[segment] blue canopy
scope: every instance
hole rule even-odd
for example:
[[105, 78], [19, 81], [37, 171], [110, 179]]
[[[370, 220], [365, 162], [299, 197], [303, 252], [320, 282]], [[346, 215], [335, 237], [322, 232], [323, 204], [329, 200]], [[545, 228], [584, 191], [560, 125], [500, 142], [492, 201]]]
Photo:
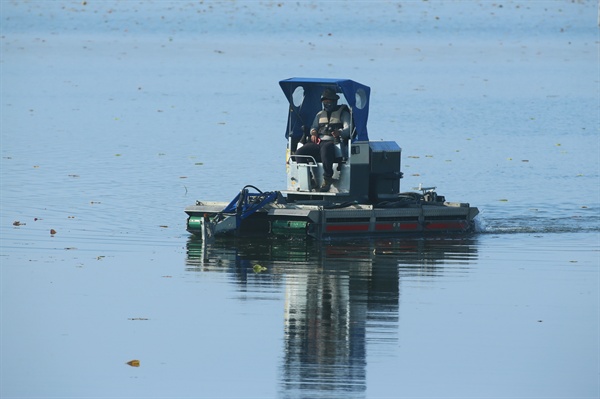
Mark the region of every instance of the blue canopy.
[[341, 97], [337, 104], [347, 104], [351, 110], [355, 132], [352, 141], [368, 141], [367, 123], [369, 104], [370, 88], [357, 82], [347, 79], [309, 78], [290, 78], [279, 82], [282, 89], [290, 105], [288, 119], [288, 126], [285, 134], [286, 138], [292, 137], [298, 139], [304, 134], [303, 127], [309, 129], [316, 114], [322, 109], [321, 96], [324, 89], [329, 88], [334, 90]]

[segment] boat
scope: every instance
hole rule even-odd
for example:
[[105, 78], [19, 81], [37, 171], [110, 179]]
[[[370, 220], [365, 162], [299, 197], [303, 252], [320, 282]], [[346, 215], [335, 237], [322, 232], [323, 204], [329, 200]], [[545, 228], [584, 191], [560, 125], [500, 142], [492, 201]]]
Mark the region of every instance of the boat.
[[[220, 236], [251, 237], [255, 236], [298, 237], [318, 240], [367, 236], [366, 237], [469, 234], [475, 231], [475, 218], [479, 213], [478, 209], [465, 202], [450, 202], [436, 192], [436, 187], [420, 187], [404, 192], [400, 191], [401, 171], [401, 149], [395, 141], [370, 140], [367, 129], [370, 100], [370, 87], [349, 79], [315, 78], [291, 78], [278, 82], [289, 104], [286, 132], [286, 188], [278, 191], [263, 191], [252, 185], [246, 185], [228, 202], [198, 200], [195, 204], [185, 208], [187, 219], [187, 231], [205, 241]], [[321, 96], [327, 88], [339, 97], [339, 105], [344, 106], [350, 115], [347, 137], [336, 139], [332, 183], [328, 190], [319, 190], [324, 178], [323, 164], [316, 157], [295, 155], [308, 140], [310, 126], [315, 116], [322, 108]]]

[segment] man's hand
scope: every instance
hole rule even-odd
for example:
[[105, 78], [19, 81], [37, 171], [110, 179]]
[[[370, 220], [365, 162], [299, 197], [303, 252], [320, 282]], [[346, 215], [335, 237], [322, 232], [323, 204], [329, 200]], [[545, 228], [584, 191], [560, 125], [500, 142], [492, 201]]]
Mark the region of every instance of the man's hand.
[[317, 130], [315, 129], [311, 129], [310, 133], [311, 135], [311, 142], [316, 143], [318, 143], [318, 139], [319, 139]]

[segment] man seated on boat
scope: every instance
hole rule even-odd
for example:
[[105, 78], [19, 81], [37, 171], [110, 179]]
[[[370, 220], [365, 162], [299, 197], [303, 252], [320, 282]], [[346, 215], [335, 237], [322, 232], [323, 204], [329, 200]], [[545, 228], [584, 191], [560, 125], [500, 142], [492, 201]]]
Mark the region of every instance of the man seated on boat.
[[[323, 109], [316, 114], [310, 132], [310, 141], [305, 144], [296, 151], [296, 155], [311, 156], [318, 162], [322, 162], [324, 171], [322, 184], [319, 189], [320, 193], [329, 191], [332, 183], [333, 169], [333, 164], [335, 160], [335, 144], [340, 142], [340, 137], [347, 140], [350, 136], [351, 117], [347, 105], [338, 105], [337, 101], [340, 97], [336, 94], [334, 90], [328, 88], [323, 91], [321, 98]], [[306, 163], [308, 158], [298, 157], [296, 161]]]

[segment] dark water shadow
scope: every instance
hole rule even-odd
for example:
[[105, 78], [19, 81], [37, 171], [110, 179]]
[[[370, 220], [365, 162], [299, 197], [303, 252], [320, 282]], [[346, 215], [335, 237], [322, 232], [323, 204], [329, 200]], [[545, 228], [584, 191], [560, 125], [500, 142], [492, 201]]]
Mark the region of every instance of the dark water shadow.
[[192, 238], [187, 243], [188, 254], [186, 266], [188, 271], [228, 273], [239, 290], [248, 293], [256, 293], [266, 290], [285, 292], [283, 326], [284, 338], [281, 357], [279, 384], [280, 397], [364, 397], [367, 389], [367, 345], [396, 345], [398, 337], [401, 280], [416, 277], [430, 279], [450, 273], [468, 273], [478, 256], [476, 237], [457, 239], [368, 240], [322, 243], [304, 240], [222, 240], [206, 245]]

